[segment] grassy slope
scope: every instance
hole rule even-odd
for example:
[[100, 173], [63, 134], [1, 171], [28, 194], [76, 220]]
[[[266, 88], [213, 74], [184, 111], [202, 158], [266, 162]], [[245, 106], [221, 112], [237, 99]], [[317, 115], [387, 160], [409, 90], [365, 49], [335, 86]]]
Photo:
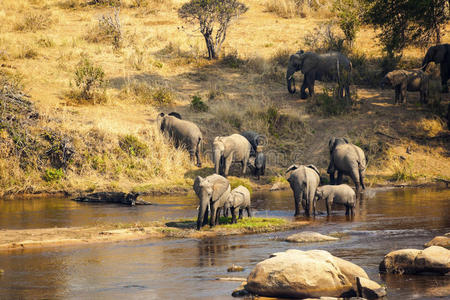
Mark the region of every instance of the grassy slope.
[[[183, 1], [172, 1], [172, 5], [163, 5], [154, 12], [143, 13], [144, 9], [126, 8], [121, 9], [121, 19], [125, 39], [123, 48], [117, 52], [107, 43], [93, 43], [86, 40], [86, 35], [96, 26], [98, 16], [111, 10], [104, 8], [62, 8], [60, 0], [30, 1], [3, 0], [0, 4], [0, 59], [8, 66], [2, 69], [23, 74], [26, 88], [44, 118], [38, 122], [40, 127], [56, 128], [72, 139], [78, 152], [64, 179], [48, 183], [42, 179], [43, 170], [25, 172], [18, 167], [8, 168], [15, 159], [11, 157], [0, 158], [0, 182], [2, 191], [66, 191], [116, 189], [162, 190], [174, 186], [189, 186], [195, 174], [207, 174], [211, 169], [199, 170], [190, 164], [186, 153], [172, 148], [154, 128], [157, 112], [177, 110], [187, 119], [197, 122], [206, 135], [205, 149], [209, 150], [212, 137], [237, 132], [241, 129], [255, 129], [269, 136], [268, 152], [271, 165], [270, 177], [280, 174], [283, 167], [292, 163], [313, 163], [325, 169], [328, 161], [326, 144], [330, 136], [348, 136], [353, 141], [366, 147], [374, 159], [370, 163], [368, 175], [381, 175], [371, 181], [395, 176], [405, 180], [415, 179], [428, 181], [437, 176], [450, 178], [450, 162], [447, 145], [437, 141], [423, 141], [410, 136], [431, 136], [444, 132], [443, 125], [430, 114], [416, 105], [417, 95], [409, 95], [413, 102], [404, 107], [393, 107], [392, 102], [393, 92], [358, 87], [359, 105], [353, 112], [346, 116], [328, 118], [307, 114], [305, 101], [287, 93], [283, 79], [284, 68], [273, 64], [271, 58], [282, 50], [292, 52], [302, 47], [303, 36], [318, 23], [325, 14], [315, 14], [306, 18], [283, 19], [265, 11], [261, 1], [248, 1], [249, 11], [230, 28], [225, 45], [225, 53], [236, 51], [249, 62], [238, 68], [229, 68], [218, 62], [210, 62], [201, 57], [205, 52], [202, 37], [180, 29], [183, 23], [177, 16], [176, 9]], [[104, 68], [109, 83], [106, 103], [101, 105], [75, 105], [66, 97], [77, 63], [85, 55]], [[176, 100], [172, 107], [154, 108], [129, 90], [134, 81], [167, 87], [175, 96]], [[149, 154], [146, 158], [131, 157], [118, 148], [118, 138], [130, 133], [149, 145]], [[52, 22], [47, 29], [32, 31], [20, 31], [16, 28], [30, 12], [50, 14]], [[374, 39], [375, 33], [369, 29], [363, 29], [358, 36], [355, 47], [370, 56], [380, 56], [380, 50]], [[274, 128], [269, 127], [262, 116], [271, 105], [288, 117]], [[215, 98], [208, 102], [211, 111], [205, 113], [194, 113], [189, 108], [189, 101], [194, 94], [206, 99]], [[405, 55], [415, 58], [423, 57], [424, 50], [408, 49]], [[34, 58], [24, 58], [31, 48], [36, 53]], [[377, 131], [396, 137], [394, 139], [374, 133]], [[50, 40], [50, 46], [45, 46], [42, 40]], [[450, 42], [450, 36], [446, 35], [443, 41]], [[412, 154], [404, 153], [409, 145]]]

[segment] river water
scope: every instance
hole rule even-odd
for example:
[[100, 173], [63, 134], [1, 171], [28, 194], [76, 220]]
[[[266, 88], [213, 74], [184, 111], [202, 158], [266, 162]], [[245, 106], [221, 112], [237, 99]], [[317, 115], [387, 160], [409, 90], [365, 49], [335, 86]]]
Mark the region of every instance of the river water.
[[[257, 262], [269, 257], [271, 253], [294, 248], [303, 250], [322, 249], [361, 266], [373, 280], [386, 285], [389, 299], [450, 299], [450, 276], [379, 276], [378, 266], [384, 255], [390, 251], [405, 248], [423, 249], [423, 244], [435, 236], [450, 232], [450, 189], [422, 189], [368, 189], [356, 209], [356, 216], [351, 220], [345, 217], [343, 208], [335, 207], [331, 217], [319, 216], [303, 229], [328, 234], [338, 234], [343, 237], [337, 242], [305, 244], [293, 244], [282, 241], [289, 235], [300, 230], [265, 234], [221, 237], [208, 239], [161, 239], [87, 246], [6, 252], [0, 252], [0, 269], [4, 269], [4, 274], [0, 276], [0, 299], [232, 299], [231, 292], [241, 283], [215, 280], [220, 277], [246, 277]], [[0, 229], [6, 229], [81, 226], [109, 223], [159, 220], [195, 216], [197, 201], [194, 197], [158, 197], [146, 199], [157, 205], [133, 207], [79, 203], [64, 199], [28, 199], [0, 200]], [[275, 216], [293, 219], [293, 199], [290, 191], [253, 193], [252, 202], [257, 216]], [[242, 265], [246, 270], [236, 273], [227, 273], [227, 268], [233, 264]], [[324, 204], [319, 202], [319, 210], [324, 211]]]

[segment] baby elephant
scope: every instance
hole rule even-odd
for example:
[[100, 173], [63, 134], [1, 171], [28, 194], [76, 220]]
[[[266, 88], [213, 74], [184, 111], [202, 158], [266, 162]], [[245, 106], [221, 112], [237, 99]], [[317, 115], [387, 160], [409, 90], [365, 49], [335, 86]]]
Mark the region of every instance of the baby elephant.
[[394, 104], [406, 102], [406, 92], [409, 91], [415, 92], [420, 91], [420, 101], [423, 105], [427, 103], [429, 76], [419, 69], [416, 70], [395, 70], [386, 74], [382, 82], [382, 88], [387, 87], [391, 87], [395, 89], [395, 100]]
[[266, 162], [266, 158], [263, 152], [262, 151], [262, 146], [257, 146], [256, 151], [256, 155], [254, 163], [255, 165], [254, 171], [254, 175], [258, 177], [258, 180], [260, 180], [260, 176], [265, 174]]
[[326, 203], [327, 215], [330, 215], [331, 204], [335, 203], [347, 206], [346, 207], [346, 215], [349, 215], [349, 211], [353, 217], [354, 213], [354, 208], [356, 204], [356, 195], [352, 188], [344, 183], [340, 185], [327, 185], [321, 186], [316, 189], [316, 193], [317, 201], [321, 199], [325, 199]]
[[225, 209], [229, 208], [231, 209], [232, 219], [232, 223], [237, 223], [236, 217], [236, 213], [235, 209], [239, 209], [239, 219], [242, 219], [243, 215], [243, 210], [246, 209], [248, 216], [252, 218], [250, 204], [251, 206], [250, 194], [249, 190], [245, 186], [240, 185], [231, 191], [231, 193], [227, 203], [226, 202]]

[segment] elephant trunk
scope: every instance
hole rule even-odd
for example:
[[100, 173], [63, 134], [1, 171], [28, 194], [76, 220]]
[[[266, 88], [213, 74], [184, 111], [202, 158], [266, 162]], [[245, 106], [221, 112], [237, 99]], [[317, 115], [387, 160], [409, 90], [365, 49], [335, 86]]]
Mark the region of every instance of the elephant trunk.
[[295, 85], [295, 81], [293, 75], [295, 73], [295, 69], [290, 67], [289, 66], [286, 75], [287, 86], [289, 93], [294, 94], [296, 91]]
[[421, 68], [419, 68], [423, 71], [425, 71], [425, 70], [431, 61], [429, 53], [427, 51], [427, 53], [424, 58], [422, 64]]
[[198, 211], [197, 226], [197, 230], [200, 230], [204, 222], [205, 213], [208, 208], [208, 205], [207, 201], [204, 200], [203, 197], [202, 197]]
[[214, 154], [213, 155], [215, 167], [215, 172], [216, 174], [220, 174], [220, 170], [221, 158], [222, 154], [220, 150], [214, 150]]

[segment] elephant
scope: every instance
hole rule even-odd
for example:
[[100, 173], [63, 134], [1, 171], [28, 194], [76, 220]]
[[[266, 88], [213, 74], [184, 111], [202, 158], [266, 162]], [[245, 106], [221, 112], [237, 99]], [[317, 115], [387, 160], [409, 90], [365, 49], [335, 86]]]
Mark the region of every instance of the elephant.
[[345, 184], [338, 185], [327, 185], [321, 186], [316, 189], [316, 193], [317, 201], [319, 201], [324, 198], [326, 202], [327, 215], [330, 216], [331, 204], [333, 203], [345, 205], [346, 209], [346, 215], [349, 215], [350, 212], [353, 217], [354, 213], [354, 209], [356, 204], [356, 195], [353, 189], [349, 186]]
[[335, 183], [334, 176], [336, 170], [338, 173], [337, 184], [342, 184], [342, 175], [347, 175], [351, 177], [356, 187], [357, 194], [360, 192], [360, 184], [364, 190], [365, 189], [364, 180], [364, 173], [366, 169], [366, 159], [363, 150], [359, 147], [351, 143], [345, 138], [337, 138], [333, 137], [329, 140], [330, 162], [327, 172], [330, 176], [330, 180], [333, 185]]
[[243, 136], [248, 140], [252, 147], [251, 149], [250, 156], [251, 157], [255, 157], [256, 155], [256, 150], [257, 146], [262, 144], [263, 142], [263, 136], [253, 131], [245, 131], [240, 134]]
[[237, 223], [236, 216], [236, 209], [239, 209], [239, 219], [242, 219], [243, 215], [243, 210], [245, 209], [249, 218], [252, 217], [251, 208], [251, 199], [249, 190], [245, 186], [240, 185], [231, 191], [230, 197], [225, 205], [225, 209], [230, 208], [232, 216], [232, 224]]
[[218, 224], [219, 209], [223, 208], [226, 204], [230, 196], [231, 188], [228, 180], [220, 175], [214, 174], [204, 178], [197, 176], [193, 184], [193, 188], [199, 200], [199, 205], [197, 223], [197, 230], [200, 230], [201, 227], [207, 224], [208, 220], [208, 210], [211, 210], [210, 223], [210, 227]]
[[286, 75], [287, 87], [290, 94], [295, 93], [295, 81], [293, 76], [295, 72], [300, 71], [305, 75], [301, 89], [301, 98], [305, 100], [308, 96], [305, 91], [308, 87], [309, 96], [314, 96], [314, 84], [315, 80], [324, 81], [336, 81], [339, 85], [339, 95], [342, 99], [345, 88], [345, 95], [348, 102], [350, 99], [350, 90], [349, 88], [351, 76], [352, 65], [348, 58], [344, 54], [337, 52], [332, 52], [324, 54], [319, 54], [311, 52], [305, 52], [301, 50], [290, 56]]
[[441, 45], [432, 46], [428, 49], [422, 63], [422, 70], [425, 70], [430, 62], [434, 62], [440, 65], [440, 72], [442, 88], [442, 93], [448, 93], [449, 91], [448, 87], [447, 82], [450, 78], [450, 44], [439, 44]]
[[192, 162], [195, 154], [197, 161], [197, 166], [200, 167], [202, 165], [200, 157], [200, 149], [203, 138], [202, 134], [198, 126], [192, 122], [184, 120], [179, 119], [174, 116], [164, 115], [166, 114], [162, 113], [158, 116], [157, 122], [160, 129], [162, 133], [167, 133], [170, 138], [173, 139], [176, 149], [181, 145], [185, 146], [189, 152]]
[[302, 165], [299, 166], [294, 164], [287, 169], [286, 173], [292, 171], [288, 179], [287, 179], [293, 192], [295, 204], [295, 216], [298, 216], [300, 213], [300, 202], [302, 205], [306, 216], [309, 216], [311, 212], [315, 215], [315, 204], [314, 200], [316, 189], [319, 185], [320, 181], [320, 174], [318, 170], [314, 165], [310, 165], [306, 166]]
[[429, 76], [424, 72], [420, 68], [416, 70], [395, 70], [386, 74], [383, 79], [382, 84], [381, 83], [382, 88], [391, 87], [395, 89], [395, 97], [394, 104], [406, 102], [406, 97], [407, 91], [420, 92], [420, 101], [423, 105], [427, 103], [428, 90], [429, 82]]
[[247, 165], [249, 160], [251, 145], [246, 138], [239, 134], [231, 134], [233, 135], [222, 137], [219, 136], [214, 139], [213, 146], [213, 159], [215, 166], [215, 170], [216, 174], [220, 174], [225, 176], [228, 176], [230, 166], [234, 162], [241, 162], [242, 166], [242, 174], [243, 176], [246, 172]]
[[181, 120], [182, 118], [180, 114], [176, 112], [171, 112], [167, 115], [172, 116], [173, 116]]
[[256, 155], [254, 163], [254, 175], [257, 176], [258, 180], [260, 180], [260, 176], [265, 174], [266, 160], [266, 158], [263, 152], [262, 151], [263, 146], [257, 146], [256, 151]]

